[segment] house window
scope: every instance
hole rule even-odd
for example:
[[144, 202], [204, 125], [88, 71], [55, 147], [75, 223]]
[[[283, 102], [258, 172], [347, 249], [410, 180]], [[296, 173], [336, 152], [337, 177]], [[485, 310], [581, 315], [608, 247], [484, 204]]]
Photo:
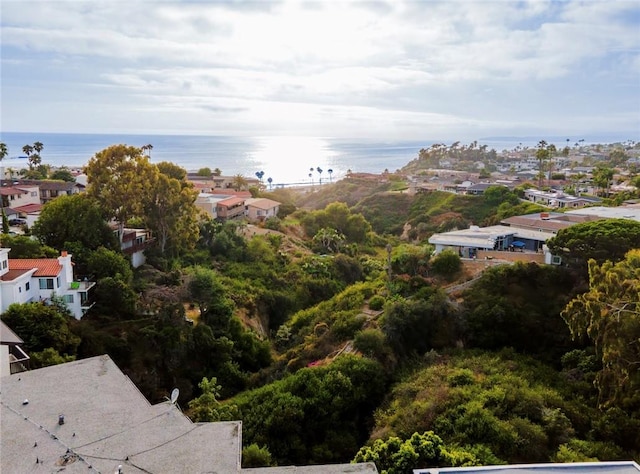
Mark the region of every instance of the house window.
[[60, 276], [58, 276], [56, 280], [56, 288], [60, 288], [61, 284], [60, 283]]
[[39, 287], [42, 291], [42, 289], [47, 289], [51, 290], [54, 289], [54, 283], [52, 278], [40, 278], [39, 281]]
[[30, 282], [26, 282], [25, 286], [25, 290], [28, 291], [30, 290]]
[[32, 191], [31, 194], [32, 197], [36, 197], [38, 195], [37, 191]]
[[70, 304], [74, 303], [74, 296], [73, 294], [69, 294], [67, 295], [63, 295], [63, 301], [68, 304]]
[[552, 256], [551, 263], [555, 265], [560, 265], [561, 263], [561, 257], [557, 256]]
[[19, 293], [22, 293], [22, 287], [18, 287], [19, 291]]
[[4, 260], [2, 262], [2, 269], [6, 269], [7, 267], [7, 262], [8, 261]]

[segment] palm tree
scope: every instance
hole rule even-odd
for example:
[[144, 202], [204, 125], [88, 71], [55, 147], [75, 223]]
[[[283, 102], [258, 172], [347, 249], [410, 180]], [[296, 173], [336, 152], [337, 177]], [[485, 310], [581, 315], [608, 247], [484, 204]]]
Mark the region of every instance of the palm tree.
[[330, 179], [330, 184], [332, 181], [332, 175], [333, 171], [331, 168], [326, 171], [328, 172]]
[[242, 174], [237, 174], [233, 179], [233, 186], [236, 191], [238, 191], [244, 189], [247, 185], [247, 181]]
[[148, 144], [141, 146], [141, 149], [144, 153], [145, 151], [147, 155], [150, 159], [150, 155], [152, 148], [153, 150], [153, 145], [149, 144]]
[[[313, 185], [313, 173], [309, 173], [308, 175], [311, 181], [312, 187]], [[313, 170], [312, 167], [311, 170]]]
[[22, 150], [27, 156], [28, 157], [33, 153], [34, 149], [32, 146], [27, 144], [28, 145], [23, 146]]
[[[4, 143], [0, 143], [0, 163], [8, 154], [8, 149], [6, 144]], [[1, 181], [5, 179], [4, 170], [3, 168], [2, 171], [0, 178], [0, 184], [1, 186]]]
[[541, 188], [542, 186], [542, 180], [544, 176], [543, 167], [543, 163], [549, 156], [549, 151], [547, 145], [548, 145], [545, 140], [541, 140], [537, 146], [536, 157], [539, 163], [538, 174], [538, 187]]
[[262, 179], [264, 175], [264, 171], [259, 171], [255, 173], [256, 176], [262, 184]]
[[41, 154], [40, 153], [44, 147], [42, 143], [38, 141], [37, 141], [33, 143], [33, 148], [37, 154]]
[[267, 180], [269, 184], [269, 189], [272, 189], [272, 184], [273, 180], [270, 176]]
[[319, 166], [316, 169], [317, 173], [318, 171], [319, 177], [319, 183], [320, 185], [322, 184], [322, 180], [321, 176], [323, 171]]

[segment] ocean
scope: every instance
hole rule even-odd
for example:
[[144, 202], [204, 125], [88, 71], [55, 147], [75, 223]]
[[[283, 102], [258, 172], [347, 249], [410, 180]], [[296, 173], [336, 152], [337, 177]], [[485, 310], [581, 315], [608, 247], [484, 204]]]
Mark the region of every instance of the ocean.
[[[26, 167], [26, 159], [20, 157], [24, 155], [21, 147], [38, 141], [43, 144], [42, 163], [53, 166], [82, 167], [96, 153], [114, 144], [123, 144], [141, 147], [151, 143], [150, 160], [155, 163], [166, 161], [172, 162], [190, 171], [196, 171], [202, 168], [220, 169], [223, 175], [253, 177], [257, 172], [264, 171], [263, 180], [272, 179], [272, 184], [297, 184], [302, 185], [341, 179], [348, 171], [380, 173], [387, 169], [392, 172], [399, 169], [418, 156], [419, 150], [437, 142], [432, 140], [394, 142], [349, 140], [323, 137], [298, 137], [292, 136], [244, 137], [188, 135], [150, 135], [54, 133], [22, 132], [0, 132], [0, 142], [7, 144], [8, 155], [1, 163], [6, 168], [22, 169]], [[500, 138], [477, 143], [498, 150], [511, 149], [524, 140], [520, 138]], [[534, 147], [537, 140], [529, 139], [523, 145]]]

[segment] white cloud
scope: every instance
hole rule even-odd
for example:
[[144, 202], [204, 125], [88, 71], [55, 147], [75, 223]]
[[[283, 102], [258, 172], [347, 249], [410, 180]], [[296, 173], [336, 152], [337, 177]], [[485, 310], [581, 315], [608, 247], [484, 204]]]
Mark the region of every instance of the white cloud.
[[[510, 128], [516, 119], [523, 129], [544, 121], [548, 128], [566, 126], [568, 120], [589, 126], [639, 128], [640, 118], [633, 116], [633, 105], [624, 105], [623, 95], [638, 100], [640, 7], [634, 2], [620, 1], [555, 2], [551, 1], [343, 2], [310, 3], [290, 0], [282, 2], [74, 1], [26, 1], [3, 1], [2, 11], [3, 121], [6, 128], [23, 129], [33, 123], [25, 103], [47, 103], [47, 89], [69, 97], [72, 90], [79, 103], [103, 104], [103, 123], [89, 116], [78, 122], [98, 128], [107, 123], [125, 123], [130, 119], [109, 121], [106, 114], [113, 104], [132, 107], [131, 121], [139, 124], [143, 115], [153, 129], [171, 126], [172, 119], [184, 128], [212, 120], [211, 115], [233, 130], [287, 127], [326, 130], [327, 134], [384, 132], [398, 135], [419, 134], [425, 124], [449, 131]], [[567, 101], [567, 91], [590, 98], [593, 114], [584, 103], [573, 106]], [[551, 121], [539, 111], [561, 102], [564, 108]], [[53, 100], [50, 113], [64, 117], [64, 104]], [[517, 97], [518, 114], [509, 110]], [[604, 110], [603, 104], [616, 104], [616, 109]], [[161, 116], [169, 108], [172, 117]], [[579, 109], [581, 119], [572, 121]]]

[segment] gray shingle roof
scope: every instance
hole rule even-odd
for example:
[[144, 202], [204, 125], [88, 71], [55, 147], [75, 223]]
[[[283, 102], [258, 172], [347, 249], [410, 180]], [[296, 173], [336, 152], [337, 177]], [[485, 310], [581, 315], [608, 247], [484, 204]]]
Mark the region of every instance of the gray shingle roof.
[[[240, 422], [208, 423], [193, 423], [174, 405], [167, 402], [152, 406], [108, 356], [101, 356], [3, 377], [1, 382], [1, 422], [0, 469], [2, 473], [53, 472], [65, 466], [65, 473], [115, 472], [120, 464], [124, 473], [195, 472], [211, 472], [230, 473], [238, 471], [240, 458]], [[60, 414], [64, 415], [64, 424], [58, 424]]]

